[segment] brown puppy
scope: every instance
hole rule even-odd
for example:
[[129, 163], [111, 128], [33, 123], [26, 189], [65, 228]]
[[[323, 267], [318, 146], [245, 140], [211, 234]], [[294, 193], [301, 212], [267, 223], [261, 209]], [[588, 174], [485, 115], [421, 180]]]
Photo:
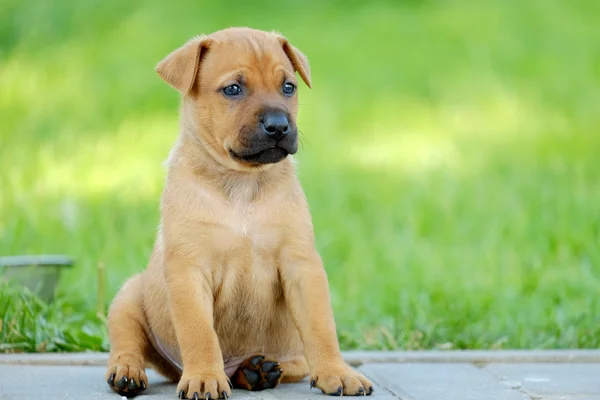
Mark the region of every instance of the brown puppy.
[[330, 395], [363, 395], [372, 393], [372, 383], [344, 363], [339, 350], [325, 271], [315, 247], [313, 228], [306, 200], [296, 175], [291, 157], [297, 150], [297, 104], [295, 71], [310, 88], [310, 68], [305, 56], [280, 35], [244, 28], [232, 28], [193, 39], [158, 63], [157, 73], [182, 94], [181, 125], [180, 135], [168, 158], [168, 173], [161, 201], [161, 220], [154, 248], [146, 271], [129, 279], [116, 296], [109, 312], [109, 332], [111, 348], [106, 378], [110, 386], [121, 394], [136, 394], [147, 387], [146, 362], [177, 383], [179, 398], [228, 398], [232, 386], [251, 390], [260, 390], [276, 386], [280, 382], [298, 381], [310, 374], [311, 384]]

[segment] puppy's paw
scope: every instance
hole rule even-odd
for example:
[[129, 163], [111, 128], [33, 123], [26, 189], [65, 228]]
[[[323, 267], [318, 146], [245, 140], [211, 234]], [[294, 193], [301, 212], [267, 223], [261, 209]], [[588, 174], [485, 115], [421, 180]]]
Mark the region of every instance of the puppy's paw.
[[256, 355], [245, 360], [237, 369], [232, 378], [233, 384], [237, 388], [253, 391], [260, 391], [266, 389], [274, 388], [280, 383], [282, 376], [282, 370], [278, 362], [274, 360], [270, 360], [261, 355]]
[[177, 387], [177, 394], [180, 399], [190, 399], [194, 400], [205, 399], [209, 400], [224, 399], [228, 399], [231, 394], [232, 385], [228, 378], [224, 372], [202, 374], [204, 373], [194, 373], [188, 374], [184, 371], [183, 375], [180, 380]]
[[338, 366], [311, 374], [310, 382], [311, 388], [316, 387], [326, 394], [333, 396], [367, 396], [373, 394], [373, 388], [372, 383], [361, 374], [355, 371], [345, 364], [342, 364]]
[[109, 366], [105, 375], [106, 380], [109, 386], [118, 393], [123, 396], [131, 397], [139, 394], [147, 388], [148, 384], [148, 379], [144, 371], [144, 367], [136, 364], [137, 363], [119, 362]]

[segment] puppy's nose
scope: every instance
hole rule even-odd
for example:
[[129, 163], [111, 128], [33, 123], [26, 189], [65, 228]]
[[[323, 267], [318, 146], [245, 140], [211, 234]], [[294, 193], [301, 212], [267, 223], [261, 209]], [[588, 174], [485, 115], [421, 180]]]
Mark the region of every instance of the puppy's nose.
[[281, 111], [271, 111], [263, 114], [260, 121], [263, 132], [272, 137], [276, 139], [280, 139], [286, 135], [290, 130], [289, 122], [286, 113]]

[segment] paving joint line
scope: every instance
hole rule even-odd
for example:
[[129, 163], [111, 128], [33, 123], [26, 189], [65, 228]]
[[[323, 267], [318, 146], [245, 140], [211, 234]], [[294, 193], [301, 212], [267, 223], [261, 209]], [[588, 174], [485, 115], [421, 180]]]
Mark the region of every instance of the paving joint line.
[[496, 373], [485, 368], [489, 364], [481, 364], [481, 366], [476, 365], [481, 371], [495, 378], [498, 383], [502, 385], [509, 386], [513, 390], [518, 392], [530, 400], [541, 400], [542, 398], [541, 396], [530, 393], [525, 389], [521, 381], [515, 381], [519, 384], [517, 387], [510, 385], [506, 385], [506, 381], [505, 377]]
[[368, 378], [376, 384], [378, 388], [385, 391], [395, 398], [397, 398], [400, 400], [417, 400], [402, 390], [402, 393], [397, 393], [393, 390], [383, 385], [383, 383], [378, 380], [379, 379], [373, 377], [367, 376]]

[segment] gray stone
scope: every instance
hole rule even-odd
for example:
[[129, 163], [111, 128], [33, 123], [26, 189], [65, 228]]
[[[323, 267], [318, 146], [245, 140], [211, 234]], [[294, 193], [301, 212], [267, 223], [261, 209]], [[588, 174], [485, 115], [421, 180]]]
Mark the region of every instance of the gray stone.
[[[483, 351], [478, 350], [418, 351], [351, 351], [343, 352], [344, 359], [352, 365], [357, 366], [365, 363], [382, 362], [397, 362], [464, 363], [509, 363], [524, 362], [533, 363], [542, 362], [547, 363], [600, 362], [600, 350], [551, 350], [543, 351], [529, 350]], [[0, 364], [29, 364], [52, 365], [105, 365], [109, 356], [105, 353], [85, 352], [83, 353], [42, 353], [0, 354]]]
[[403, 400], [530, 400], [520, 392], [500, 383], [491, 375], [472, 365], [466, 364], [453, 364], [449, 363], [437, 364], [403, 364], [382, 363], [378, 364], [368, 364], [358, 368], [372, 379], [380, 386], [384, 387]]
[[106, 366], [108, 359], [108, 353], [94, 352], [82, 352], [78, 353], [27, 353], [5, 354], [0, 354], [0, 365], [4, 364], [43, 365], [97, 365]]
[[[63, 400], [120, 400], [121, 396], [112, 391], [104, 380], [105, 367], [91, 366], [42, 366], [38, 365], [20, 366], [0, 365], [0, 400], [26, 399]], [[322, 399], [326, 398], [316, 389], [310, 390], [308, 380], [299, 383], [291, 384], [283, 384], [275, 389], [258, 392], [253, 392], [234, 390], [231, 399], [235, 400], [266, 399], [287, 399], [291, 400]], [[176, 385], [165, 381], [162, 377], [152, 370], [147, 370], [149, 381], [149, 387], [139, 399], [169, 399], [176, 400]], [[377, 399], [389, 399], [393, 398], [382, 388], [375, 386], [376, 392], [383, 394]]]
[[[451, 352], [446, 359], [438, 352], [392, 352], [389, 357], [412, 357], [440, 362], [384, 363], [363, 364], [358, 368], [374, 382], [375, 391], [374, 400], [402, 399], [409, 400], [600, 400], [600, 362], [590, 362], [568, 363], [571, 352], [553, 353], [546, 360], [562, 353], [563, 357], [556, 363], [499, 363], [478, 367], [466, 361], [469, 357], [461, 352]], [[27, 399], [69, 400], [90, 399], [121, 400], [120, 396], [110, 390], [103, 379], [106, 361], [106, 353], [80, 353], [76, 354], [20, 354], [0, 356], [0, 400]], [[311, 392], [306, 381], [296, 384], [282, 385], [274, 390], [259, 392], [235, 391], [232, 400], [261, 399], [328, 399], [315, 389]], [[152, 370], [147, 370], [151, 385], [140, 399], [176, 399], [174, 384], [166, 382]], [[346, 360], [360, 364], [370, 357], [385, 360], [385, 353], [354, 352], [344, 354]], [[491, 358], [502, 359], [497, 352], [479, 352], [476, 359]], [[532, 358], [545, 359], [537, 352], [525, 352]], [[580, 359], [593, 355], [592, 351], [577, 353]], [[452, 357], [458, 362], [449, 362]]]
[[600, 362], [600, 350], [588, 349], [580, 349], [572, 350], [567, 350], [451, 350], [400, 351], [347, 351], [343, 353], [344, 359], [352, 365], [359, 365], [363, 363], [386, 362], [392, 362], [401, 363], [405, 362], [436, 363], [474, 363], [478, 364], [499, 362], [504, 363], [513, 363], [526, 362], [533, 363], [542, 362], [547, 363]]
[[585, 395], [581, 396], [577, 395], [563, 395], [553, 396], [555, 395], [547, 396], [540, 396], [532, 395], [531, 398], [533, 400], [600, 400], [600, 395]]
[[551, 395], [568, 399], [575, 398], [600, 398], [600, 363], [583, 363], [561, 364], [527, 363], [525, 364], [493, 364], [485, 367], [485, 370], [493, 374], [499, 379], [503, 379], [520, 382], [524, 391], [533, 396], [540, 396], [544, 399]]

